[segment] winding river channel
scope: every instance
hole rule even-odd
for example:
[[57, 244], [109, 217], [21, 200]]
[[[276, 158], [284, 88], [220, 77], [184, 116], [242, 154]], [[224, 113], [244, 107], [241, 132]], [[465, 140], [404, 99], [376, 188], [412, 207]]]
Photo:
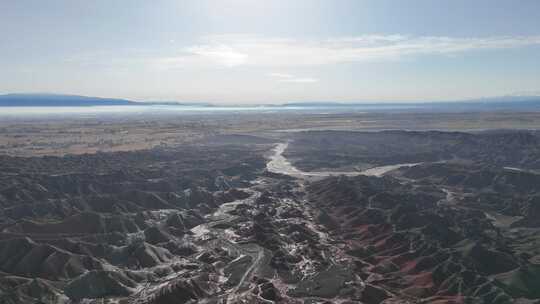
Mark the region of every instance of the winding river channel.
[[[223, 204], [212, 213], [205, 216], [206, 222], [191, 229], [190, 240], [196, 244], [205, 248], [223, 247], [234, 253], [239, 257], [232, 262], [240, 264], [237, 278], [233, 280], [233, 287], [227, 291], [227, 299], [232, 302], [243, 292], [247, 292], [249, 284], [253, 276], [267, 272], [272, 253], [255, 243], [238, 243], [239, 237], [230, 226], [239, 217], [230, 213], [240, 204], [253, 206], [261, 194], [258, 184], [263, 179], [257, 179], [251, 186], [239, 189], [250, 194], [248, 198], [241, 199], [228, 203]], [[359, 175], [368, 175], [379, 176], [389, 171], [405, 166], [413, 166], [417, 164], [404, 164], [376, 167], [365, 171], [349, 172], [322, 171], [312, 172], [304, 172], [293, 166], [283, 155], [289, 143], [279, 143], [273, 150], [267, 162], [267, 168], [270, 172], [283, 174], [299, 178], [298, 182], [302, 182], [308, 178], [321, 178], [340, 175], [354, 176]], [[294, 205], [306, 214], [303, 219], [308, 226], [324, 240], [327, 238], [325, 233], [321, 231], [310, 222], [307, 210], [302, 202], [291, 199], [281, 199], [281, 203]], [[307, 259], [303, 268], [308, 273], [311, 265]], [[223, 277], [223, 281], [232, 279]]]
[[373, 176], [381, 176], [390, 171], [404, 167], [412, 167], [421, 163], [408, 163], [374, 167], [363, 171], [310, 171], [308, 172], [300, 170], [294, 166], [285, 158], [283, 154], [288, 147], [288, 143], [279, 143], [273, 150], [274, 153], [270, 156], [270, 160], [267, 164], [268, 171], [281, 174], [287, 175], [298, 178], [322, 178], [332, 176], [338, 176], [342, 175], [349, 176], [356, 176], [360, 175]]

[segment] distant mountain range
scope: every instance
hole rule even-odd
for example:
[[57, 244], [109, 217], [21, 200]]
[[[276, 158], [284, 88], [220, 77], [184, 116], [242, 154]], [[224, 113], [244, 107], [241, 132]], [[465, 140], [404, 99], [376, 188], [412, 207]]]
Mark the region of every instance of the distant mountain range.
[[100, 106], [109, 105], [133, 105], [138, 103], [132, 101], [121, 99], [92, 97], [73, 95], [45, 94], [8, 94], [4, 95], [0, 95], [0, 106], [95, 106], [102, 105]]
[[515, 105], [540, 104], [540, 96], [500, 96], [496, 97], [490, 97], [464, 100], [444, 101], [435, 101], [437, 102], [423, 101], [414, 102], [408, 101], [385, 102], [375, 101], [349, 102], [330, 102], [320, 101], [298, 102], [285, 103], [283, 106], [293, 106], [334, 107], [348, 107], [356, 105], [359, 106], [376, 106], [378, 107], [382, 105], [389, 106], [429, 106], [440, 107], [461, 105], [470, 106], [476, 105], [480, 106], [488, 104], [498, 105], [507, 103]]
[[0, 106], [19, 107], [29, 107], [76, 106], [108, 106], [131, 105], [173, 105], [196, 106], [211, 106], [209, 103], [195, 103], [168, 101], [155, 101], [139, 102], [123, 99], [94, 97], [75, 95], [51, 94], [6, 94], [4, 95], [0, 95]]
[[[378, 109], [391, 108], [399, 109], [408, 108], [423, 111], [465, 111], [469, 110], [478, 111], [507, 110], [522, 111], [531, 110], [540, 110], [540, 96], [502, 96], [488, 98], [439, 102], [382, 102], [370, 101], [341, 103], [343, 102], [294, 102], [282, 104], [266, 105], [268, 107], [301, 107], [305, 108], [328, 107], [361, 107], [367, 109], [374, 108]], [[0, 95], [0, 107], [28, 107], [79, 106], [109, 106], [132, 105], [166, 105], [199, 106], [209, 107], [216, 106], [209, 103], [195, 102], [155, 101], [139, 102], [123, 99], [93, 97], [74, 95], [48, 94], [7, 94], [5, 95]]]

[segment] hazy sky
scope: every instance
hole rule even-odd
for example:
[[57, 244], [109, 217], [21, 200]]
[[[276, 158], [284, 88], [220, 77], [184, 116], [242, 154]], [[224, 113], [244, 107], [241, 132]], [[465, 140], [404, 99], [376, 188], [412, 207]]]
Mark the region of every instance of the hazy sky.
[[354, 0], [278, 0], [153, 1], [13, 0], [0, 0], [0, 93], [23, 92], [50, 92], [126, 98], [141, 100], [173, 100], [233, 103], [264, 103], [294, 101], [375, 101], [448, 100], [514, 94], [540, 94], [540, 1], [534, 0], [451, 0], [370, 1]]

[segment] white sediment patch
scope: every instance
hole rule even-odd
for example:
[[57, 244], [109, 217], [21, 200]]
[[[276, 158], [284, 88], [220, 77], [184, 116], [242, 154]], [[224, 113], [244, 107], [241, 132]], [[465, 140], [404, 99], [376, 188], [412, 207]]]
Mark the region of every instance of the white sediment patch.
[[291, 164], [283, 155], [288, 146], [288, 143], [279, 143], [273, 150], [274, 154], [270, 158], [270, 160], [267, 164], [267, 171], [287, 175], [299, 178], [316, 177], [323, 177], [338, 176], [342, 175], [347, 176], [359, 176], [357, 175], [375, 176], [379, 177], [390, 171], [398, 169], [402, 167], [411, 167], [422, 163], [408, 163], [382, 166], [376, 167], [361, 171], [314, 171], [306, 172], [300, 170]]
[[191, 231], [193, 233], [193, 237], [194, 237], [197, 239], [201, 239], [203, 235], [211, 233], [207, 226], [207, 224], [202, 224], [192, 228]]

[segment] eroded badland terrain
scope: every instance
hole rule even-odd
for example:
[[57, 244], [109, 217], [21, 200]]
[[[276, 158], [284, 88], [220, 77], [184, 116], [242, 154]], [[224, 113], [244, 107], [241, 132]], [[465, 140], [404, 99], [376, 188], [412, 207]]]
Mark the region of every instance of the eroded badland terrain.
[[331, 115], [246, 115], [235, 117], [189, 117], [160, 119], [109, 121], [8, 121], [1, 123], [0, 191], [0, 303], [314, 303], [363, 303], [367, 304], [428, 303], [540, 303], [540, 135], [537, 114], [483, 114], [407, 114]]

